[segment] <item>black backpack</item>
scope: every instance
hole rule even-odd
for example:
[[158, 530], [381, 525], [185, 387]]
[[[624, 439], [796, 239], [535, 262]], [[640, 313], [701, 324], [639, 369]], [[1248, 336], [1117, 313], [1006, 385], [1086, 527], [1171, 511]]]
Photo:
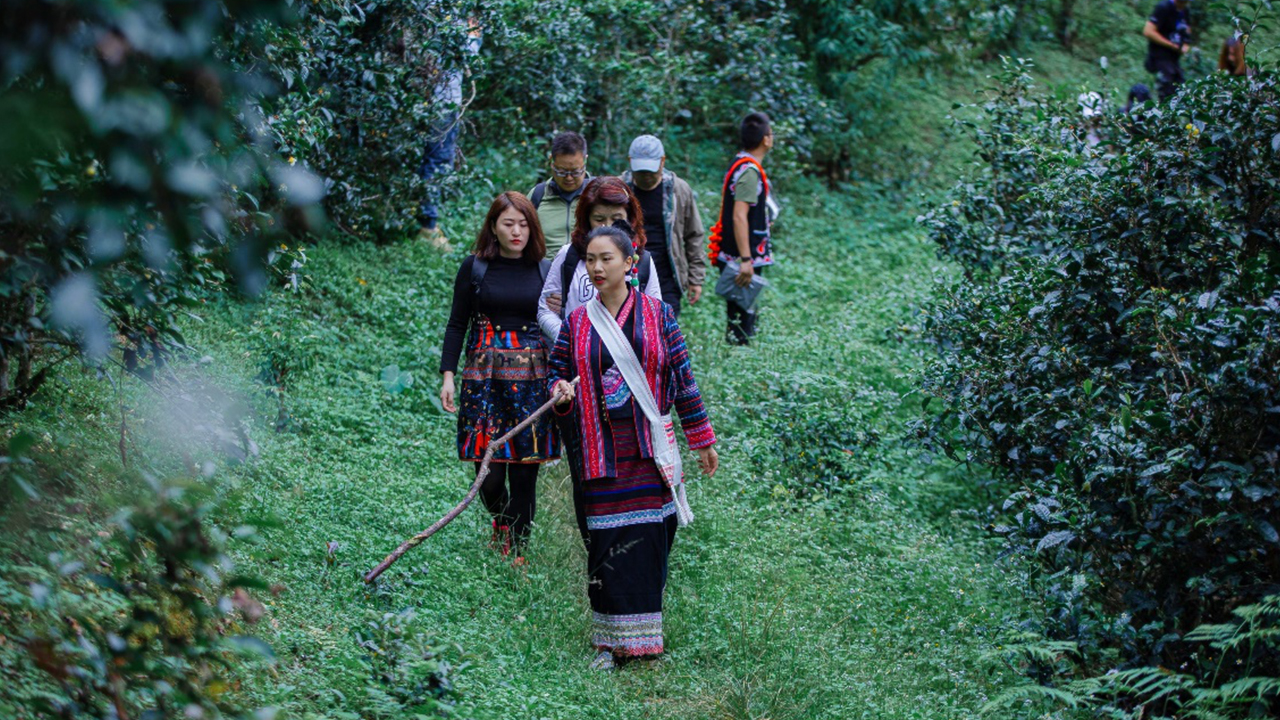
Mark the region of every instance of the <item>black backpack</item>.
[[[570, 244], [567, 250], [561, 270], [561, 294], [562, 302], [567, 298], [573, 275], [581, 258], [577, 248]], [[646, 250], [642, 250], [640, 255], [639, 286], [640, 292], [644, 292], [649, 280], [652, 263], [650, 253]]]

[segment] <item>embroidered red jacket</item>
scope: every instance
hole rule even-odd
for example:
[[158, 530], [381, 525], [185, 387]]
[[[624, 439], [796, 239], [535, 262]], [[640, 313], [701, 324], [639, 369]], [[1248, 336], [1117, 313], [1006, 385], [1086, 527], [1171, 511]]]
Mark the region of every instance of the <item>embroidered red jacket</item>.
[[[712, 445], [716, 438], [696, 383], [685, 343], [670, 305], [633, 290], [620, 312], [619, 324], [626, 328], [629, 313], [632, 320], [630, 339], [661, 412], [666, 415], [674, 406], [690, 448], [697, 449]], [[603, 400], [601, 355], [608, 352], [588, 319], [586, 305], [573, 311], [562, 326], [549, 360], [549, 387], [554, 388], [556, 381], [581, 376], [574, 402], [560, 414], [574, 413], [580, 429], [585, 480], [616, 476], [612, 425]], [[653, 458], [653, 446], [649, 426], [638, 406], [634, 406], [633, 419], [642, 457]]]

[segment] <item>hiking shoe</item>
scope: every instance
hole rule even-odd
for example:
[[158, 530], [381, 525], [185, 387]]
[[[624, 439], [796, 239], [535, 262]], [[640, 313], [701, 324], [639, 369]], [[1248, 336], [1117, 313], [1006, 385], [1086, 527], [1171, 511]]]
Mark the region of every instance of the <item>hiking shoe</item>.
[[447, 251], [450, 246], [447, 238], [441, 229], [437, 226], [432, 228], [422, 228], [418, 234], [418, 240], [427, 242], [433, 247], [442, 251]]
[[498, 525], [498, 531], [501, 543], [500, 552], [503, 558], [507, 558], [510, 554], [512, 549], [512, 538], [509, 526], [505, 525]]
[[613, 670], [616, 666], [612, 653], [607, 650], [600, 650], [589, 665], [589, 669], [596, 671], [606, 671]]

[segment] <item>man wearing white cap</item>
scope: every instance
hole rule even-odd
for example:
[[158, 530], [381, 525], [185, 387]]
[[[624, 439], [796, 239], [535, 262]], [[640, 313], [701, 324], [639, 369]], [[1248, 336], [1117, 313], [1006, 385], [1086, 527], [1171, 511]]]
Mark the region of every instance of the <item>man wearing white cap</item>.
[[630, 168], [621, 178], [630, 185], [639, 202], [643, 213], [647, 249], [653, 258], [664, 300], [679, 315], [683, 296], [693, 305], [701, 297], [706, 271], [704, 228], [694, 194], [689, 184], [665, 168], [665, 152], [662, 142], [655, 136], [646, 134], [635, 138], [628, 151]]

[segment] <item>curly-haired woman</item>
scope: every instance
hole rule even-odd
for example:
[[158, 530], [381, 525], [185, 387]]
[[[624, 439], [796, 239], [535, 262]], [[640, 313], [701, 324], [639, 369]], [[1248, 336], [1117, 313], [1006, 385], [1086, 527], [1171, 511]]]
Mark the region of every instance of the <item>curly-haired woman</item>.
[[575, 226], [568, 244], [559, 251], [553, 260], [543, 286], [538, 308], [538, 322], [548, 343], [554, 342], [559, 333], [561, 322], [575, 309], [596, 296], [596, 289], [590, 281], [584, 261], [588, 233], [598, 227], [609, 226], [618, 220], [625, 220], [634, 231], [634, 237], [641, 264], [640, 279], [642, 292], [662, 301], [660, 282], [653, 259], [644, 251], [645, 239], [643, 214], [638, 200], [628, 184], [618, 177], [598, 177], [590, 180], [578, 201], [575, 211]]

